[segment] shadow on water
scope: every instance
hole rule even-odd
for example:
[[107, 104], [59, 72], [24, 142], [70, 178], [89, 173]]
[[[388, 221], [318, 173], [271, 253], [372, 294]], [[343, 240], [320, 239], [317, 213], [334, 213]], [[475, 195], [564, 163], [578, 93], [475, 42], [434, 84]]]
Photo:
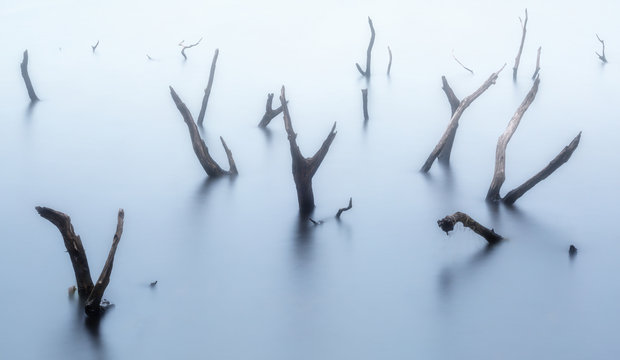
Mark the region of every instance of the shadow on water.
[[266, 127], [264, 128], [259, 128], [264, 135], [267, 145], [271, 145], [273, 141], [273, 135], [272, 130]]
[[475, 274], [476, 270], [488, 260], [490, 256], [501, 244], [501, 243], [494, 245], [488, 244], [484, 247], [475, 253], [466, 261], [462, 263], [444, 267], [438, 276], [439, 290], [440, 295], [444, 298], [449, 298], [452, 294], [455, 283], [462, 283]]
[[36, 106], [39, 102], [40, 101], [30, 101], [24, 112], [24, 119], [29, 120], [33, 119], [32, 118], [33, 113]]
[[[93, 354], [92, 358], [104, 360], [108, 358], [104, 342], [100, 330], [106, 313], [99, 317], [89, 317], [85, 315], [84, 308], [85, 302], [82, 300], [70, 298], [70, 305], [75, 307], [74, 327], [70, 336], [70, 343], [80, 346], [86, 345]], [[112, 308], [105, 309], [107, 314]], [[72, 352], [71, 349], [67, 349], [67, 352]]]
[[300, 214], [296, 220], [295, 236], [294, 241], [294, 251], [297, 264], [301, 266], [311, 263], [313, 259], [314, 233], [316, 229], [316, 225], [312, 224], [309, 220], [309, 215], [304, 215]]

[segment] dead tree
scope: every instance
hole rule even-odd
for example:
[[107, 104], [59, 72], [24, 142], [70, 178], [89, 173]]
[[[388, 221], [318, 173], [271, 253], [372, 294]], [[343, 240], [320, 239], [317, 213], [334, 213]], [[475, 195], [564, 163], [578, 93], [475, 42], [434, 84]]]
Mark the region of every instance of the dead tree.
[[540, 61], [541, 51], [542, 47], [539, 47], [537, 52], [537, 56], [536, 65], [535, 71], [532, 77], [532, 80], [536, 80], [537, 77], [540, 70]]
[[362, 94], [363, 106], [363, 111], [365, 123], [369, 118], [368, 111], [368, 89], [363, 89], [361, 90]]
[[[499, 74], [505, 66], [505, 65], [494, 73], [484, 82], [480, 88], [470, 95], [464, 98], [459, 103], [455, 110], [454, 108], [456, 97], [452, 91], [448, 91], [444, 88], [453, 109], [453, 113], [449, 124], [447, 128], [436, 146], [431, 153], [420, 170], [425, 173], [429, 171], [434, 162], [442, 152], [446, 149], [443, 156], [447, 159], [446, 162], [448, 162], [452, 143], [458, 126], [459, 120], [466, 108], [476, 99], [488, 89], [491, 85], [495, 84]], [[447, 85], [446, 81], [443, 85]]]
[[340, 208], [337, 213], [335, 217], [338, 219], [340, 219], [341, 216], [344, 211], [347, 211], [351, 209], [352, 207], [352, 196], [349, 201], [348, 206], [344, 208]]
[[33, 87], [29, 76], [28, 69], [28, 50], [25, 50], [23, 54], [23, 59], [20, 66], [21, 68], [21, 73], [25, 83], [31, 102], [35, 102], [40, 100], [39, 99], [36, 94]]
[[221, 136], [220, 139], [227, 156], [229, 164], [229, 170], [227, 171], [222, 169], [210, 155], [207, 147], [200, 135], [197, 127], [189, 110], [170, 85], [170, 90], [172, 98], [181, 114], [188, 127], [194, 151], [207, 175], [213, 177], [217, 177], [225, 175], [237, 175], [238, 173], [232, 154]]
[[479, 235], [485, 238], [490, 245], [496, 244], [504, 238], [498, 234], [494, 232], [494, 229], [489, 229], [480, 224], [473, 219], [468, 215], [461, 212], [457, 212], [452, 215], [449, 215], [437, 221], [439, 227], [447, 234], [454, 229], [454, 227], [457, 222], [461, 222], [464, 226], [469, 228]]
[[217, 60], [219, 53], [219, 49], [216, 49], [213, 57], [209, 75], [208, 84], [204, 91], [204, 95], [200, 111], [197, 122], [200, 127], [203, 123], [208, 101], [210, 95], [213, 82], [216, 65]]
[[366, 68], [365, 72], [357, 62], [356, 66], [361, 75], [366, 77], [369, 78], [371, 73], [371, 56], [372, 48], [374, 44], [375, 36], [375, 32], [374, 28], [373, 23], [370, 17], [368, 17], [368, 21], [370, 28], [371, 32], [371, 36], [368, 48], [367, 49], [367, 57]]
[[[438, 156], [438, 160], [442, 163], [449, 164], [451, 151], [455, 137], [458, 123], [451, 132], [448, 137], [446, 144]], [[460, 103], [460, 100], [456, 96], [446, 80], [445, 76], [442, 76], [442, 88], [448, 99], [451, 109], [451, 116], [453, 116]]]
[[540, 79], [537, 77], [531, 89], [509, 122], [505, 131], [498, 139], [496, 150], [496, 157], [494, 174], [486, 198], [487, 201], [497, 201], [501, 200], [500, 191], [501, 187], [505, 180], [505, 156], [507, 145], [517, 128], [524, 114], [532, 103], [536, 96], [539, 87]]
[[392, 53], [390, 48], [388, 45], [389, 61], [387, 69], [387, 75], [390, 76], [391, 69], [392, 63]]
[[581, 131], [571, 142], [568, 146], [567, 146], [544, 168], [523, 184], [507, 193], [507, 195], [503, 198], [503, 202], [509, 205], [511, 205], [533, 187], [541, 181], [548, 177], [550, 175], [562, 165], [568, 161], [573, 153], [576, 149], [579, 143], [581, 135]]
[[329, 134], [318, 151], [310, 158], [305, 158], [302, 154], [296, 141], [297, 135], [293, 129], [285, 95], [285, 89], [283, 85], [281, 92], [280, 101], [283, 108], [284, 123], [288, 138], [292, 160], [292, 171], [297, 193], [299, 208], [301, 214], [309, 214], [315, 207], [312, 185], [312, 179], [325, 157], [337, 133], [335, 130], [336, 126], [335, 122]]
[[600, 54], [597, 52], [595, 52], [596, 54], [603, 63], [607, 63], [607, 61], [605, 53], [605, 45], [604, 40], [602, 40], [596, 33], [597, 38], [602, 45], [602, 53]]
[[187, 57], [185, 53], [185, 50], [196, 46], [199, 45], [199, 44], [203, 38], [201, 37], [196, 43], [189, 45], [184, 45], [184, 40], [183, 40], [178, 44], [181, 48], [182, 47], [181, 53], [184, 58], [184, 60], [187, 60]]
[[40, 216], [46, 219], [56, 226], [62, 235], [66, 249], [70, 256], [76, 278], [78, 293], [82, 299], [86, 299], [85, 306], [85, 313], [89, 316], [97, 316], [102, 314], [103, 310], [100, 304], [105, 290], [109, 283], [113, 265], [115, 253], [123, 231], [124, 215], [124, 210], [119, 208], [117, 226], [112, 245], [106, 262], [96, 283], [93, 284], [87, 259], [80, 237], [75, 233], [69, 216], [61, 212], [45, 207], [38, 207], [37, 205], [36, 209]]
[[261, 128], [266, 128], [270, 121], [278, 115], [283, 111], [283, 107], [281, 106], [275, 109], [272, 108], [272, 104], [274, 95], [273, 93], [269, 93], [266, 105], [266, 109], [265, 113], [258, 126]]
[[95, 45], [91, 45], [92, 51], [94, 54], [96, 50], [96, 48], [97, 48], [99, 44], [99, 39]]
[[452, 55], [455, 61], [462, 67], [473, 75], [474, 74], [473, 70], [472, 70], [464, 65], [461, 61], [460, 62], [456, 56], [455, 57], [454, 51], [452, 51]]
[[513, 80], [516, 80], [517, 76], [517, 73], [522, 52], [526, 35], [526, 30], [528, 19], [528, 13], [526, 8], [525, 11], [525, 18], [524, 22], [519, 16], [519, 20], [521, 24], [522, 30], [522, 36], [520, 46], [517, 54], [515, 59], [515, 63], [513, 67]]

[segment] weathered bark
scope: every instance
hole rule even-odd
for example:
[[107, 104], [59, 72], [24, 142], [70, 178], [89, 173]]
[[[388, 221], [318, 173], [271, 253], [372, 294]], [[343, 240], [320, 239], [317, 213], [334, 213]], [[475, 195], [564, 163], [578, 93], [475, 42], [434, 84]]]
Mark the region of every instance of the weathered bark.
[[504, 203], [511, 205], [533, 187], [541, 181], [545, 179], [562, 165], [568, 161], [578, 145], [581, 137], [581, 131], [571, 142], [568, 146], [567, 146], [543, 169], [523, 184], [508, 193], [503, 199]]
[[363, 106], [363, 110], [364, 120], [367, 121], [368, 121], [369, 117], [368, 112], [368, 89], [363, 89], [361, 90], [362, 94]]
[[261, 128], [266, 128], [272, 119], [278, 115], [283, 111], [283, 107], [281, 106], [275, 109], [272, 108], [272, 104], [274, 95], [273, 93], [269, 93], [266, 105], [266, 109], [265, 113], [258, 126]]
[[292, 160], [292, 172], [297, 192], [299, 208], [302, 214], [309, 214], [315, 207], [312, 185], [312, 179], [326, 155], [337, 133], [335, 130], [336, 126], [335, 122], [329, 134], [318, 151], [310, 158], [306, 158], [302, 155], [296, 140], [297, 135], [293, 129], [285, 95], [285, 89], [283, 85], [281, 92], [280, 101], [283, 108], [284, 119], [284, 123], [288, 138]]
[[521, 23], [522, 31], [522, 36], [520, 46], [517, 54], [515, 59], [515, 63], [513, 67], [513, 80], [516, 80], [517, 74], [518, 69], [523, 48], [526, 35], [526, 30], [528, 19], [528, 13], [526, 8], [525, 11], [525, 18], [524, 22], [520, 17], [519, 19]]
[[[447, 139], [446, 144], [441, 151], [438, 156], [438, 161], [445, 164], [449, 164], [451, 152], [455, 137], [458, 127], [458, 123], [452, 130]], [[451, 116], [453, 116], [460, 103], [460, 101], [456, 96], [446, 80], [445, 76], [442, 76], [442, 88], [446, 95], [450, 104], [451, 108]]]
[[537, 52], [537, 56], [536, 65], [535, 71], [532, 77], [532, 80], [536, 80], [537, 77], [540, 70], [540, 61], [541, 51], [542, 47], [539, 47]]
[[92, 316], [100, 315], [102, 311], [101, 302], [104, 292], [109, 283], [113, 265], [115, 253], [122, 234], [124, 221], [124, 210], [119, 208], [117, 226], [113, 241], [108, 257], [99, 277], [85, 304], [85, 311], [87, 315]]
[[[480, 88], [470, 95], [461, 100], [458, 106], [452, 115], [450, 123], [436, 146], [431, 153], [424, 164], [421, 169], [422, 172], [428, 172], [435, 160], [444, 149], [449, 142], [450, 138], [455, 136], [456, 129], [460, 118], [466, 108], [492, 85], [494, 84], [498, 77], [498, 74], [502, 71], [505, 65], [500, 69], [494, 73], [484, 82]], [[444, 156], [449, 157], [449, 150]]]
[[199, 44], [203, 38], [200, 38], [196, 43], [189, 45], [184, 45], [184, 40], [181, 41], [178, 45], [182, 47], [181, 53], [185, 60], [187, 60], [187, 57], [185, 53], [185, 50], [196, 46], [199, 45]]
[[375, 36], [375, 32], [374, 28], [373, 23], [370, 17], [368, 17], [368, 22], [370, 27], [371, 33], [371, 37], [368, 48], [367, 49], [367, 57], [366, 68], [365, 72], [357, 62], [356, 66], [361, 75], [366, 77], [370, 77], [371, 71], [371, 56], [372, 48], [374, 44]]
[[391, 69], [392, 63], [392, 53], [390, 48], [388, 45], [389, 61], [387, 69], [387, 75], [390, 76]]
[[338, 219], [340, 219], [341, 215], [344, 211], [347, 211], [351, 209], [352, 207], [352, 196], [349, 201], [348, 206], [344, 208], [340, 208], [337, 213], [335, 217]]
[[40, 100], [39, 99], [35, 92], [30, 79], [28, 71], [28, 50], [25, 50], [23, 54], [23, 59], [21, 65], [20, 64], [21, 69], [21, 73], [25, 83], [31, 102], [35, 102]]
[[494, 229], [489, 229], [480, 224], [473, 219], [468, 215], [461, 212], [457, 212], [452, 215], [447, 216], [437, 221], [439, 227], [447, 234], [454, 229], [454, 227], [457, 222], [461, 222], [464, 226], [469, 228], [473, 230], [473, 231], [486, 239], [488, 243], [492, 245], [497, 243], [503, 239], [503, 237], [494, 232]]
[[46, 219], [56, 226], [62, 235], [66, 249], [70, 257], [75, 275], [79, 296], [86, 299], [92, 291], [94, 286], [92, 280], [85, 251], [82, 244], [80, 236], [75, 233], [69, 216], [61, 212], [45, 207], [41, 207], [37, 206], [36, 209], [40, 216]]
[[219, 49], [216, 49], [213, 57], [207, 86], [204, 91], [204, 96], [202, 102], [201, 109], [198, 118], [197, 122], [200, 127], [203, 123], [208, 101], [210, 95], [213, 82], [216, 65], [217, 60], [219, 53]]
[[171, 86], [170, 87], [171, 95], [186, 124], [187, 124], [194, 151], [200, 163], [208, 176], [216, 177], [226, 175], [237, 175], [238, 173], [231, 153], [222, 138], [220, 138], [226, 152], [230, 166], [229, 172], [221, 168], [210, 155], [207, 147], [200, 135], [197, 127], [189, 110], [179, 97]]
[[473, 70], [472, 70], [464, 65], [455, 55], [453, 50], [452, 55], [453, 57], [456, 62], [473, 75], [474, 74]]
[[597, 52], [595, 52], [596, 54], [603, 63], [607, 63], [607, 61], [605, 53], [605, 45], [604, 40], [602, 40], [596, 33], [597, 38], [602, 45], [602, 53], [600, 54]]
[[96, 44], [95, 45], [91, 45], [92, 51], [94, 54], [96, 50], [96, 49], [98, 46], [100, 41], [98, 40]]
[[486, 198], [487, 201], [497, 201], [501, 200], [500, 191], [501, 187], [505, 180], [505, 156], [507, 145], [517, 128], [523, 116], [535, 98], [539, 87], [540, 78], [537, 78], [534, 83], [531, 89], [509, 122], [506, 129], [498, 139], [496, 150], [495, 170]]

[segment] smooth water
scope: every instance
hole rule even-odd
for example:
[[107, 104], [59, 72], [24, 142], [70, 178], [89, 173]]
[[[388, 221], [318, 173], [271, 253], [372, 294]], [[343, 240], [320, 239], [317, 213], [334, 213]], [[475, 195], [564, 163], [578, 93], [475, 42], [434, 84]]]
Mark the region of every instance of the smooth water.
[[[620, 10], [616, 1], [526, 3], [481, 1], [398, 2], [214, 2], [30, 1], [11, 1], [0, 5], [0, 93], [1, 235], [0, 268], [0, 357], [8, 359], [125, 359], [133, 358], [296, 359], [524, 359], [528, 358], [609, 359], [619, 355], [620, 244], [615, 226], [620, 176], [616, 147], [618, 130], [618, 27], [612, 16]], [[75, 277], [58, 230], [34, 211], [38, 204], [69, 213], [87, 251], [93, 276], [97, 277], [110, 248], [119, 207], [125, 208], [125, 228], [105, 297], [116, 305], [96, 324], [87, 323], [80, 303], [66, 294]], [[484, 200], [492, 176], [496, 141], [530, 87], [538, 46], [542, 46], [540, 90], [508, 147], [505, 194], [544, 166], [581, 130], [582, 142], [569, 162], [519, 200], [513, 209], [488, 207]], [[264, 132], [258, 128], [268, 92], [278, 93], [285, 84], [293, 123], [304, 155], [314, 154], [336, 120], [338, 135], [314, 179], [317, 227], [299, 217], [287, 138], [279, 115]], [[203, 132], [213, 156], [225, 166], [226, 157], [217, 137], [224, 136], [241, 172], [237, 178], [208, 179], [193, 153], [186, 126], [169, 95], [170, 84], [197, 116], [215, 47], [221, 50]], [[449, 122], [450, 109], [440, 84], [444, 74], [459, 98], [469, 95], [506, 62], [497, 82], [464, 112], [448, 169], [435, 164], [427, 176], [417, 172]], [[448, 236], [436, 226], [436, 219], [461, 210], [509, 239], [490, 249], [483, 239], [462, 226]], [[360, 78], [354, 63], [364, 64], [369, 35], [367, 16], [372, 16], [377, 33], [370, 81]], [[31, 108], [19, 70], [22, 51], [30, 52], [30, 75], [41, 101]], [[518, 18], [529, 7], [528, 30], [517, 83], [512, 82], [512, 66], [521, 35]], [[607, 41], [609, 64], [602, 66], [594, 53], [601, 50], [595, 32]], [[370, 120], [363, 124], [360, 89], [368, 87]], [[192, 43], [204, 36], [200, 45], [187, 50], [188, 60], [183, 62], [178, 42]], [[386, 76], [388, 44], [394, 53], [391, 77]], [[337, 209], [346, 205], [353, 196], [353, 209], [334, 220]], [[467, 73], [453, 60], [451, 51], [476, 74]], [[569, 244], [579, 247], [578, 256], [569, 259]]]

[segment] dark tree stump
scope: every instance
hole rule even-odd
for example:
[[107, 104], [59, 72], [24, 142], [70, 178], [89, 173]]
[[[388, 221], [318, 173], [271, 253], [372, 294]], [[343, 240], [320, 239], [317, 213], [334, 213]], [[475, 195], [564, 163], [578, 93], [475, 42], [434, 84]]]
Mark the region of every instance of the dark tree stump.
[[212, 87], [213, 83], [216, 64], [219, 53], [219, 49], [216, 49], [213, 57], [209, 75], [208, 84], [204, 91], [204, 96], [202, 102], [200, 111], [197, 122], [199, 126], [202, 126], [204, 119], [208, 102]]
[[454, 227], [457, 222], [461, 222], [464, 226], [469, 228], [479, 235], [485, 238], [489, 244], [493, 245], [497, 243], [504, 238], [496, 233], [495, 233], [493, 229], [489, 229], [480, 224], [473, 219], [468, 215], [461, 212], [457, 212], [452, 215], [447, 216], [437, 221], [439, 227], [447, 234], [454, 229]]
[[24, 80], [31, 102], [35, 102], [40, 100], [39, 99], [35, 92], [29, 76], [28, 69], [28, 50], [25, 50], [23, 54], [23, 59], [21, 65], [20, 64], [21, 70], [21, 74]]
[[374, 43], [375, 37], [375, 32], [374, 28], [373, 23], [370, 17], [368, 17], [368, 21], [371, 32], [371, 36], [368, 48], [367, 49], [367, 53], [366, 70], [362, 70], [361, 66], [357, 63], [356, 62], [356, 66], [361, 75], [366, 77], [369, 78], [371, 73], [371, 54]]

